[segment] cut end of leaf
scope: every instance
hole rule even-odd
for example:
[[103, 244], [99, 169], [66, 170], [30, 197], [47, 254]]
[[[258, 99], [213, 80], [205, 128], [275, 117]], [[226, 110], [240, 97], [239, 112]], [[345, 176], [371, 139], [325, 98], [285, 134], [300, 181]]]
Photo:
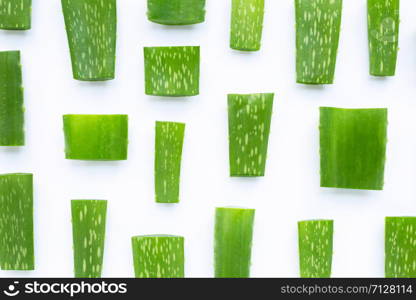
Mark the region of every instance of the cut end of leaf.
[[33, 218], [33, 175], [24, 173], [13, 173], [0, 175], [0, 268], [3, 270], [22, 270], [20, 271], [34, 270], [34, 241]]
[[400, 0], [367, 0], [368, 26], [368, 35], [370, 64], [370, 74], [377, 77], [391, 76], [395, 76], [398, 50], [400, 15]]
[[2, 0], [0, 3], [0, 29], [9, 30], [29, 30], [31, 27], [31, 10], [32, 0]]
[[71, 203], [72, 221], [73, 235], [74, 262], [75, 278], [100, 278], [101, 276], [103, 261], [105, 234], [107, 206], [107, 200], [72, 200]]
[[388, 278], [416, 278], [416, 246], [415, 242], [416, 238], [416, 217], [386, 217], [385, 222], [385, 276]]
[[65, 142], [65, 151], [67, 159], [85, 160], [127, 160], [128, 136], [128, 115], [63, 115]]
[[342, 0], [295, 0], [296, 18], [296, 58], [297, 82], [304, 84], [333, 84], [334, 76], [338, 48], [340, 29], [342, 10]]
[[264, 0], [233, 0], [232, 3], [230, 47], [233, 49], [243, 51], [260, 51], [263, 26], [264, 10]]
[[182, 153], [184, 139], [185, 125], [184, 123], [171, 122], [163, 122], [157, 121], [155, 129], [156, 133], [155, 144], [155, 188], [156, 202], [161, 203], [179, 203], [180, 178]]
[[23, 104], [24, 100], [22, 82], [22, 76], [20, 56], [20, 51], [4, 51], [0, 53], [0, 121], [0, 146], [25, 146], [24, 119], [24, 108]]
[[114, 79], [115, 75], [115, 62], [117, 21], [116, 0], [108, 0], [104, 1], [100, 0], [61, 0], [70, 50], [72, 65], [73, 77], [78, 80], [85, 81], [101, 81]]
[[333, 244], [333, 220], [309, 220], [307, 221], [298, 221], [298, 228], [299, 255], [300, 265], [300, 273], [302, 278], [328, 278], [331, 276]]
[[200, 59], [200, 46], [185, 46], [181, 47], [144, 47], [145, 69], [145, 91], [147, 95], [177, 97], [194, 96], [199, 94]]
[[320, 107], [320, 147], [321, 169], [321, 187], [357, 189], [376, 190], [382, 190], [384, 183], [384, 171], [386, 155], [387, 133], [387, 109], [382, 108], [368, 109], [347, 109], [327, 107]]
[[132, 237], [132, 243], [135, 277], [138, 278], [184, 278], [184, 239], [182, 236], [166, 235], [160, 234], [158, 235], [148, 235]]
[[228, 94], [229, 140], [230, 176], [237, 177], [249, 177], [264, 176], [267, 156], [268, 144], [272, 114], [274, 94], [270, 93], [265, 93], [261, 94]]
[[147, 14], [149, 20], [155, 23], [166, 25], [189, 25], [201, 23], [205, 21], [205, 0], [147, 0], [148, 10]]
[[255, 211], [254, 209], [232, 208], [216, 208], [215, 225], [214, 251], [215, 267], [215, 277], [220, 278], [247, 278], [250, 276], [251, 254], [253, 230]]

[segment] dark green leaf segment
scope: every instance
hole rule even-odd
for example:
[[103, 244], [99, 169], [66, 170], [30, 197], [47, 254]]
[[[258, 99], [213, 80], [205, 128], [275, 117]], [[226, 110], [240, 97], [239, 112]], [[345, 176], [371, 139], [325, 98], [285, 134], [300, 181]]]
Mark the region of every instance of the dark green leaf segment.
[[33, 178], [32, 174], [17, 173], [13, 174], [8, 174], [0, 175], [0, 266], [2, 270], [34, 270], [34, 241], [33, 218]]
[[0, 0], [0, 29], [11, 30], [27, 30], [31, 28], [31, 10], [32, 0]]
[[194, 24], [201, 23], [205, 21], [205, 0], [147, 0], [148, 8], [148, 19], [153, 22], [166, 25], [189, 25]]
[[62, 6], [65, 22], [69, 45], [72, 62], [73, 75], [75, 79], [85, 81], [101, 81], [114, 79], [115, 75], [116, 32], [117, 25], [116, 0], [62, 0]]
[[333, 251], [333, 220], [311, 220], [309, 221], [302, 221], [298, 222], [299, 257], [300, 263], [300, 274], [302, 278], [329, 278], [331, 275], [331, 271]]
[[25, 144], [24, 129], [24, 117], [22, 75], [19, 51], [7, 51], [3, 52], [0, 52], [0, 131], [0, 146], [22, 146]]
[[72, 200], [71, 203], [72, 218], [73, 238], [74, 262], [75, 278], [100, 278], [101, 276], [103, 261], [105, 234], [106, 220], [107, 204], [107, 200]]
[[215, 266], [215, 277], [220, 278], [248, 278], [250, 275], [251, 253], [255, 209], [229, 208], [217, 208], [216, 211], [214, 248]]
[[382, 108], [368, 109], [348, 109], [325, 107], [320, 107], [320, 146], [321, 168], [321, 186], [324, 187], [357, 189], [376, 190], [382, 190], [384, 183], [384, 171], [386, 155], [387, 131], [387, 109]]
[[385, 276], [388, 278], [416, 278], [416, 217], [387, 217], [385, 221]]
[[147, 95], [164, 96], [194, 96], [199, 94], [200, 59], [200, 46], [181, 46], [177, 47], [144, 47], [145, 69], [145, 91]]
[[374, 76], [394, 76], [395, 74], [398, 50], [399, 30], [400, 0], [367, 0], [368, 10], [368, 35], [369, 43], [370, 65], [370, 74]]
[[179, 203], [181, 161], [185, 128], [185, 124], [173, 122], [156, 122], [155, 155], [155, 188], [156, 202], [161, 203]]
[[263, 26], [264, 10], [264, 0], [232, 0], [231, 30], [230, 47], [233, 49], [245, 51], [260, 51]]
[[269, 136], [273, 105], [274, 94], [270, 93], [265, 93], [261, 94], [228, 94], [229, 140], [230, 176], [237, 176], [241, 177], [248, 176], [264, 176], [266, 163]]
[[64, 115], [63, 117], [65, 140], [65, 151], [67, 159], [86, 160], [127, 160], [128, 136], [128, 115]]
[[184, 278], [184, 238], [180, 236], [166, 235], [146, 235], [144, 236], [136, 236], [132, 238], [133, 255], [135, 275], [136, 278]]
[[296, 47], [297, 51], [296, 58], [297, 82], [305, 84], [333, 84], [334, 76], [338, 47], [342, 10], [342, 0], [295, 0], [296, 16]]

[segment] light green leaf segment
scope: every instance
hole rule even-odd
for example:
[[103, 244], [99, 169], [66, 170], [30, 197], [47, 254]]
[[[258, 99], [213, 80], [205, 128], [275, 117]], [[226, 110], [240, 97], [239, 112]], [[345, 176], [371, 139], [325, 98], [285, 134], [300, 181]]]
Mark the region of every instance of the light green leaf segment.
[[64, 115], [63, 117], [65, 140], [65, 153], [67, 159], [86, 160], [127, 160], [128, 136], [128, 115]]
[[247, 51], [260, 51], [263, 26], [264, 10], [264, 0], [232, 0], [231, 29], [230, 47], [233, 49]]
[[370, 74], [376, 76], [394, 76], [395, 74], [398, 50], [399, 30], [400, 0], [367, 0], [368, 12], [368, 35], [369, 43], [370, 65]]
[[0, 133], [0, 146], [22, 146], [25, 144], [24, 129], [24, 117], [22, 75], [19, 51], [5, 51], [0, 53]]
[[148, 8], [148, 19], [153, 22], [166, 25], [189, 25], [194, 24], [201, 23], [205, 21], [205, 4], [206, 0], [147, 0]]
[[14, 174], [8, 174], [0, 175], [0, 266], [2, 270], [34, 270], [34, 240], [33, 217], [33, 174], [16, 173]]
[[107, 200], [72, 200], [71, 203], [72, 218], [73, 238], [74, 262], [74, 270], [76, 278], [100, 278], [101, 276], [103, 261], [105, 234], [106, 220], [107, 204]]
[[0, 0], [0, 29], [11, 30], [27, 30], [31, 28], [31, 10], [32, 0]]
[[296, 58], [297, 82], [305, 84], [333, 84], [334, 76], [338, 48], [340, 29], [342, 10], [342, 0], [295, 0], [296, 18], [296, 47], [297, 51]]
[[181, 161], [185, 128], [185, 124], [173, 122], [156, 122], [155, 155], [155, 188], [156, 202], [163, 203], [179, 203]]
[[144, 236], [136, 236], [132, 238], [132, 242], [135, 278], [184, 278], [184, 238], [180, 236], [166, 235], [146, 235]]
[[300, 265], [300, 274], [302, 278], [329, 278], [331, 275], [331, 271], [333, 251], [333, 220], [311, 220], [309, 221], [302, 221], [298, 222], [299, 257]]
[[386, 217], [385, 222], [385, 276], [388, 278], [416, 278], [416, 217]]
[[215, 277], [220, 278], [246, 278], [250, 277], [251, 254], [253, 230], [253, 226], [255, 213], [255, 209], [229, 208], [217, 208], [216, 211], [214, 248], [215, 268]]
[[117, 24], [116, 0], [61, 0], [68, 39], [72, 63], [73, 77], [78, 80], [87, 81], [101, 81], [114, 79], [115, 75], [116, 34]]
[[386, 154], [387, 132], [387, 109], [382, 108], [368, 109], [347, 109], [327, 107], [320, 107], [320, 130], [321, 186], [325, 187], [376, 190], [382, 190], [384, 183], [384, 173]]
[[264, 176], [267, 156], [268, 143], [273, 105], [274, 94], [270, 93], [265, 93], [261, 94], [228, 94], [229, 140], [230, 176]]
[[199, 94], [200, 59], [200, 46], [181, 46], [177, 47], [144, 47], [145, 69], [145, 93], [148, 95], [163, 96], [194, 96]]

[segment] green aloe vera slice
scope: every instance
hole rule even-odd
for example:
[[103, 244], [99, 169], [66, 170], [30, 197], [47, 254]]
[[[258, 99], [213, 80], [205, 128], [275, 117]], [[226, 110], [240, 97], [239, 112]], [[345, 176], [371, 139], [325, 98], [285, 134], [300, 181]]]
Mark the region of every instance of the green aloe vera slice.
[[387, 132], [387, 109], [380, 108], [372, 109], [348, 109], [325, 107], [320, 107], [320, 146], [321, 168], [321, 186], [324, 187], [358, 189], [377, 190], [382, 190], [384, 183], [384, 173], [386, 154]]
[[0, 29], [11, 30], [27, 30], [31, 28], [31, 12], [32, 0], [0, 0]]
[[6, 174], [0, 175], [0, 266], [2, 270], [34, 270], [34, 243], [33, 208], [33, 174], [15, 173], [13, 174]]
[[273, 105], [274, 94], [270, 93], [265, 93], [261, 94], [228, 94], [229, 140], [230, 176], [264, 176], [266, 163], [269, 136]]
[[331, 272], [333, 249], [333, 220], [311, 220], [309, 221], [302, 221], [298, 222], [299, 257], [300, 263], [300, 275], [304, 278], [327, 278], [331, 277]]
[[305, 84], [333, 84], [334, 76], [338, 48], [342, 10], [342, 0], [295, 0], [296, 18], [296, 60], [297, 82]]
[[245, 51], [256, 51], [260, 50], [263, 27], [264, 9], [264, 0], [232, 0], [231, 28], [230, 47], [233, 49]]
[[63, 117], [65, 140], [65, 151], [67, 159], [86, 160], [127, 160], [128, 134], [128, 115], [64, 115]]
[[416, 278], [416, 217], [386, 217], [385, 222], [385, 276], [389, 278]]
[[85, 81], [101, 81], [114, 79], [115, 75], [116, 34], [117, 28], [117, 23], [116, 0], [62, 0], [62, 6], [65, 22], [71, 56], [72, 64], [73, 77], [78, 80]]
[[24, 125], [24, 117], [22, 77], [20, 58], [20, 51], [6, 51], [4, 52], [0, 52], [0, 108], [0, 146], [22, 146], [25, 144]]
[[156, 202], [161, 203], [179, 203], [180, 176], [182, 151], [184, 138], [185, 124], [173, 122], [156, 122], [155, 155], [155, 186]]
[[145, 69], [145, 91], [147, 95], [162, 96], [194, 96], [199, 94], [200, 59], [200, 50], [199, 46], [182, 46], [178, 47], [144, 47]]
[[135, 275], [136, 278], [184, 278], [184, 238], [180, 236], [166, 235], [146, 235], [144, 236], [136, 236], [132, 238], [133, 255]]
[[399, 18], [400, 0], [368, 0], [367, 4], [368, 8], [368, 35], [369, 43], [370, 65], [370, 74], [376, 76], [394, 76], [395, 74], [398, 50], [399, 30], [400, 19]]
[[147, 0], [148, 10], [147, 14], [150, 21], [161, 24], [168, 25], [189, 25], [194, 24], [201, 23], [205, 21], [205, 0]]
[[73, 238], [74, 262], [75, 278], [100, 278], [101, 276], [103, 261], [105, 234], [107, 206], [107, 200], [72, 200], [71, 203], [72, 218]]
[[227, 208], [216, 208], [215, 225], [214, 251], [215, 265], [215, 277], [220, 278], [247, 278], [250, 276], [251, 254], [255, 209]]

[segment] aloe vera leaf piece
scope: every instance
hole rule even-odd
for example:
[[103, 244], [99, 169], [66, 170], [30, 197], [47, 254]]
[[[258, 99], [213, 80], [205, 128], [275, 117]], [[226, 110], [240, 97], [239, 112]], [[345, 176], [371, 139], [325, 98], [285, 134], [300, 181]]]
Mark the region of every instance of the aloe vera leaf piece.
[[34, 270], [34, 240], [33, 217], [33, 174], [15, 173], [13, 174], [6, 174], [0, 175], [0, 266], [2, 270]]
[[205, 0], [147, 0], [148, 9], [147, 16], [150, 21], [161, 24], [168, 25], [189, 25], [194, 24], [201, 23], [205, 21]]
[[128, 115], [63, 115], [65, 142], [65, 153], [67, 159], [86, 160], [127, 160], [128, 136]]
[[178, 47], [144, 47], [145, 69], [145, 92], [148, 95], [163, 96], [194, 96], [199, 94], [200, 59], [200, 46], [180, 46]]
[[73, 77], [78, 80], [85, 81], [101, 81], [114, 79], [115, 75], [116, 34], [117, 28], [117, 21], [116, 0], [62, 0], [62, 6], [68, 39], [72, 63]]
[[132, 244], [134, 265], [135, 277], [138, 278], [184, 278], [184, 239], [182, 236], [164, 235], [146, 235], [144, 236], [136, 236], [132, 238]]
[[399, 32], [399, 21], [400, 0], [367, 0], [368, 14], [368, 34], [369, 44], [370, 66], [370, 74], [374, 76], [394, 76], [395, 74], [398, 50]]
[[327, 107], [320, 107], [320, 136], [321, 178], [321, 187], [375, 190], [382, 190], [384, 183], [384, 173], [386, 154], [387, 132], [387, 109], [382, 108], [368, 109], [347, 109]]
[[6, 51], [4, 52], [0, 52], [0, 108], [0, 146], [22, 146], [25, 144], [24, 123], [24, 117], [22, 77], [20, 58], [20, 51]]
[[311, 220], [309, 221], [302, 221], [298, 222], [299, 257], [300, 263], [300, 274], [302, 278], [327, 278], [331, 277], [331, 272], [333, 249], [333, 220]]
[[416, 217], [386, 217], [385, 222], [385, 276], [388, 278], [416, 278]]
[[31, 12], [32, 0], [0, 0], [0, 29], [11, 30], [27, 30], [31, 28]]
[[215, 267], [215, 277], [220, 278], [247, 278], [250, 276], [251, 254], [253, 230], [255, 211], [254, 209], [228, 208], [216, 208], [215, 227], [214, 249]]
[[245, 51], [256, 51], [260, 50], [263, 27], [264, 9], [264, 0], [232, 0], [231, 28], [230, 43], [230, 47], [233, 49]]
[[264, 176], [266, 163], [269, 136], [273, 105], [274, 94], [270, 93], [265, 93], [261, 94], [228, 94], [229, 140], [230, 176]]
[[156, 122], [155, 155], [155, 188], [156, 202], [161, 203], [179, 203], [181, 161], [185, 128], [185, 124], [173, 122]]
[[342, 0], [295, 0], [296, 20], [296, 60], [297, 82], [305, 84], [333, 84], [334, 76], [338, 48], [342, 10]]
[[107, 200], [72, 200], [71, 203], [73, 238], [74, 260], [74, 270], [76, 278], [100, 278], [101, 276], [103, 261], [105, 234], [107, 206]]

